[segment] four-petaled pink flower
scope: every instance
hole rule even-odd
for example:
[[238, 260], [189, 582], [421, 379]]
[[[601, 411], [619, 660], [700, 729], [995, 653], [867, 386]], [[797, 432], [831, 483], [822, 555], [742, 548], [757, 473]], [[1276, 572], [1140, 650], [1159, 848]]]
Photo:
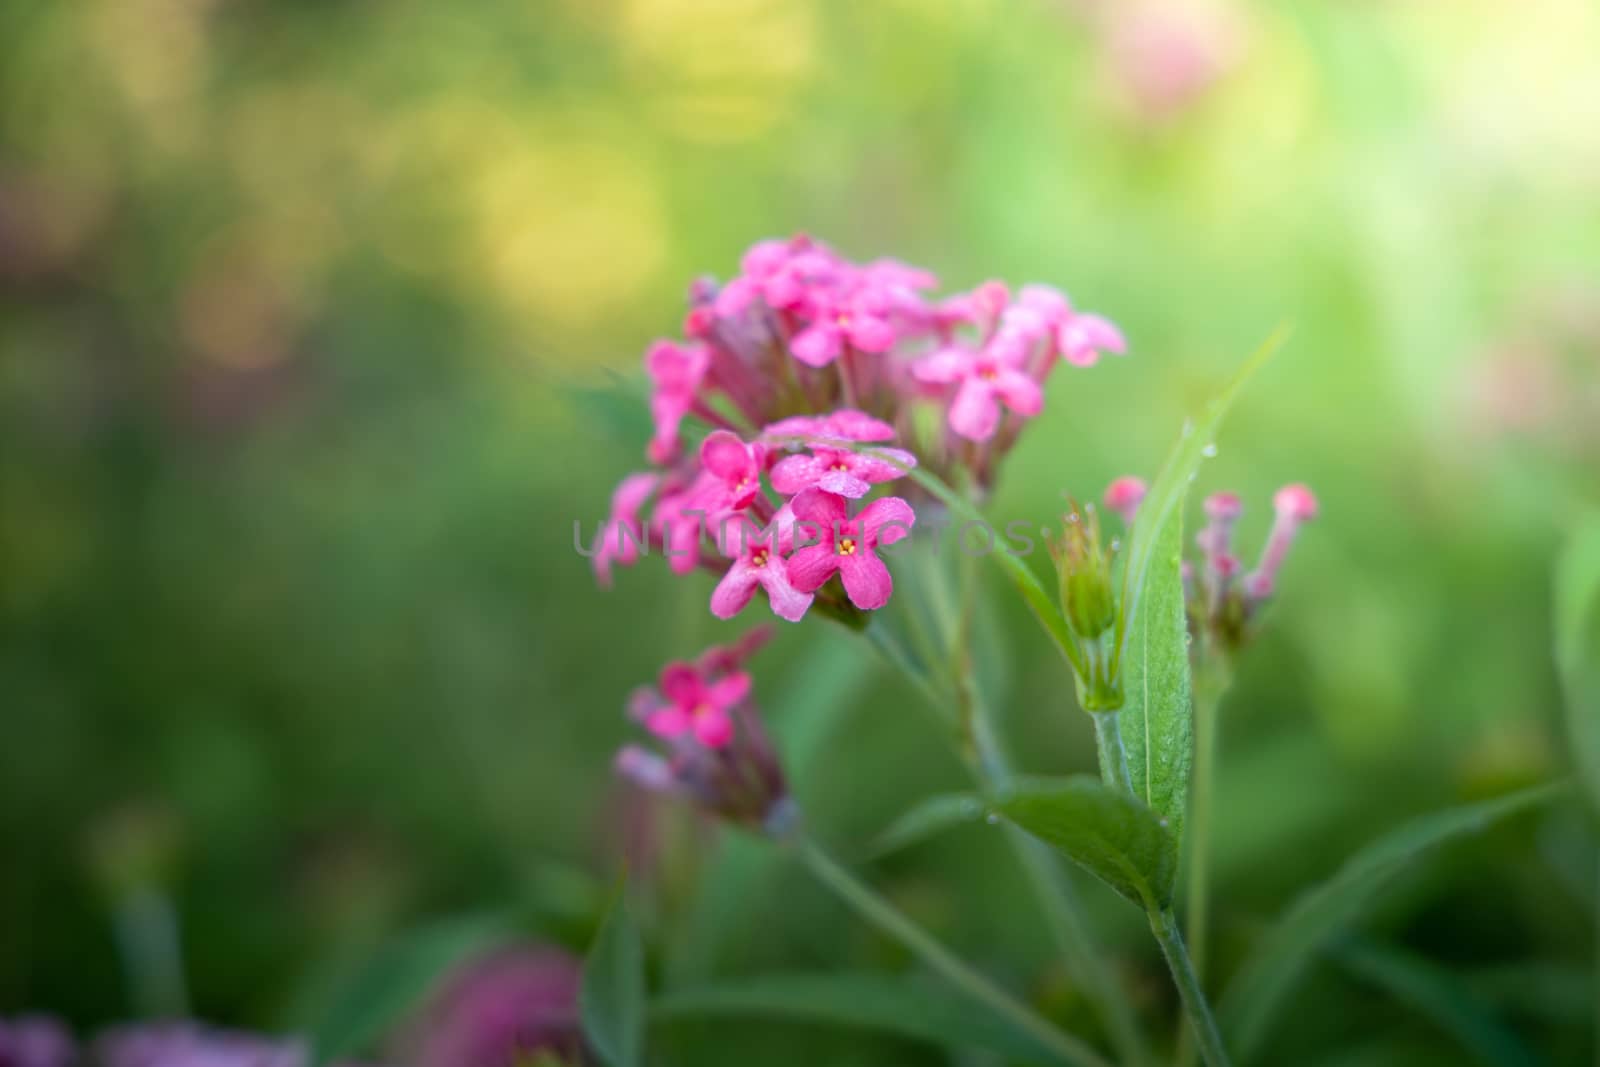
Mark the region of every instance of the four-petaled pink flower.
[[611, 565], [614, 560], [628, 566], [636, 561], [645, 538], [639, 519], [640, 510], [661, 479], [658, 475], [648, 472], [631, 474], [622, 481], [613, 494], [610, 517], [601, 527], [594, 546], [592, 566], [601, 585], [608, 588], [611, 583]]
[[679, 445], [679, 429], [682, 419], [695, 405], [700, 387], [710, 365], [710, 352], [701, 344], [680, 345], [670, 341], [658, 341], [648, 350], [645, 366], [655, 386], [650, 403], [655, 432], [647, 450], [650, 460], [662, 464], [669, 463], [676, 456]]
[[827, 366], [838, 358], [847, 342], [862, 352], [881, 353], [892, 347], [896, 339], [896, 332], [890, 318], [890, 304], [886, 294], [876, 286], [864, 283], [853, 292], [841, 297], [819, 293], [813, 296], [811, 309], [812, 323], [792, 339], [791, 350], [797, 359], [812, 367]]
[[714, 517], [746, 508], [761, 490], [760, 475], [765, 466], [766, 447], [760, 443], [748, 444], [733, 433], [719, 430], [709, 435], [702, 444], [700, 456], [702, 468], [711, 476], [705, 504], [710, 515]]
[[1022, 368], [1027, 353], [1024, 348], [1010, 343], [989, 345], [978, 351], [957, 347], [947, 347], [914, 363], [911, 370], [917, 379], [927, 383], [959, 386], [948, 413], [949, 426], [958, 434], [973, 441], [984, 441], [993, 436], [999, 424], [1001, 403], [1018, 415], [1035, 416], [1042, 410], [1043, 396], [1039, 383]]
[[690, 663], [674, 662], [662, 669], [658, 684], [664, 703], [648, 711], [645, 716], [645, 725], [658, 736], [668, 738], [691, 734], [699, 742], [709, 748], [722, 748], [733, 739], [734, 727], [729, 711], [749, 695], [752, 680], [748, 673], [737, 671], [711, 681]]
[[751, 531], [742, 527], [728, 532], [727, 538], [734, 543], [725, 546], [734, 553], [733, 562], [712, 593], [710, 605], [713, 614], [722, 619], [733, 618], [747, 606], [758, 588], [766, 592], [771, 607], [775, 614], [788, 621], [797, 622], [803, 617], [814, 599], [809, 590], [801, 591], [792, 583], [788, 555], [793, 544], [794, 518], [790, 506], [784, 505], [765, 530]]
[[800, 493], [790, 505], [803, 533], [817, 532], [821, 542], [798, 549], [791, 558], [789, 576], [796, 588], [810, 592], [819, 588], [838, 572], [849, 600], [860, 610], [875, 610], [884, 606], [892, 595], [893, 581], [887, 566], [876, 556], [877, 547], [890, 545], [908, 536], [916, 518], [910, 506], [900, 498], [883, 498], [869, 504], [853, 519], [848, 516], [848, 504], [843, 497], [815, 488]]
[[864, 454], [818, 446], [810, 455], [793, 455], [780, 460], [771, 471], [772, 488], [785, 495], [793, 495], [814, 486], [846, 498], [858, 499], [866, 495], [874, 485], [900, 478], [916, 465], [916, 457], [901, 449], [883, 448], [876, 450], [877, 454]]

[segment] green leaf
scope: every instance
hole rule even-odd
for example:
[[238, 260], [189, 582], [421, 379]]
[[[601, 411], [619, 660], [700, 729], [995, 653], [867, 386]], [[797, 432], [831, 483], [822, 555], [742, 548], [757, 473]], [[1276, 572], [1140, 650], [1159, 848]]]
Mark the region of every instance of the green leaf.
[[309, 1031], [315, 1062], [362, 1054], [419, 1005], [448, 971], [467, 958], [510, 939], [514, 930], [503, 918], [479, 916], [443, 922], [420, 929], [386, 943], [333, 998], [328, 1009]]
[[983, 818], [985, 811], [982, 801], [973, 793], [935, 795], [922, 800], [898, 818], [876, 838], [869, 851], [869, 856], [875, 859], [926, 840], [948, 829], [978, 822]]
[[1544, 786], [1419, 817], [1384, 836], [1352, 856], [1331, 879], [1303, 894], [1260, 942], [1229, 985], [1221, 1003], [1221, 1022], [1241, 1060], [1260, 1047], [1276, 1012], [1316, 953], [1347, 929], [1407, 867], [1433, 848], [1553, 799], [1562, 789], [1558, 786]]
[[1111, 790], [1092, 778], [1076, 777], [1054, 781], [1034, 780], [1021, 783], [990, 807], [1033, 836], [1045, 841], [1130, 900], [1148, 910], [1168, 907], [1172, 901], [1178, 861], [1176, 840], [1154, 812], [1130, 796]]
[[1158, 545], [1173, 514], [1181, 511], [1188, 488], [1214, 441], [1221, 422], [1244, 385], [1271, 358], [1290, 332], [1286, 326], [1279, 327], [1243, 364], [1225, 388], [1207, 404], [1201, 416], [1185, 425], [1184, 430], [1141, 504], [1130, 537], [1118, 625], [1115, 669], [1119, 669], [1133, 623], [1141, 611]]
[[1164, 820], [1176, 840], [1182, 841], [1193, 752], [1190, 672], [1188, 654], [1188, 635], [1181, 571], [1183, 536], [1183, 508], [1171, 510], [1155, 535], [1153, 555], [1130, 633], [1124, 668], [1125, 705], [1119, 716], [1133, 792]]
[[590, 1042], [610, 1067], [640, 1067], [642, 1060], [646, 994], [642, 939], [627, 909], [625, 890], [619, 890], [617, 898], [599, 931], [586, 959], [580, 1001], [583, 1028]]
[[1030, 1063], [1059, 1063], [1061, 1057], [989, 1011], [967, 1000], [915, 982], [870, 974], [841, 973], [837, 974], [787, 974], [744, 977], [732, 982], [677, 991], [654, 1000], [649, 1014], [657, 1022], [710, 1017], [745, 1016], [788, 1019], [871, 1029], [955, 1048], [981, 1049]]
[[1488, 1007], [1457, 974], [1412, 954], [1370, 944], [1355, 942], [1333, 948], [1332, 957], [1353, 975], [1381, 989], [1420, 1016], [1430, 1019], [1481, 1062], [1499, 1067], [1531, 1067], [1542, 1062], [1509, 1027], [1495, 1017]]
[[1590, 516], [1573, 534], [1557, 565], [1555, 589], [1555, 619], [1556, 658], [1565, 696], [1567, 729], [1576, 762], [1592, 804], [1600, 812], [1600, 514]]

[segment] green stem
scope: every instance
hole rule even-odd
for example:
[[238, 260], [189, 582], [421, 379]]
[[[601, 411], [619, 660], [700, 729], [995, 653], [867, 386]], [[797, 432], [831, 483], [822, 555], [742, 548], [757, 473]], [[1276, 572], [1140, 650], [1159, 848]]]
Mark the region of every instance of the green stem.
[[[1123, 1065], [1144, 1065], [1151, 1061], [1129, 1001], [1121, 994], [1081, 913], [1081, 907], [1056, 854], [1045, 844], [1008, 822], [1005, 835], [1033, 888], [1068, 969], [1105, 1022], [1112, 1043]], [[972, 768], [975, 777], [992, 788], [1007, 786], [1015, 775], [994, 731], [986, 707], [978, 705], [974, 718], [977, 764]]]
[[[1189, 932], [1190, 959], [1198, 982], [1204, 989], [1209, 927], [1209, 867], [1212, 814], [1221, 690], [1197, 678], [1194, 693], [1195, 748], [1191, 784], [1192, 795], [1185, 825], [1188, 853], [1188, 867], [1186, 875], [1186, 925]], [[1194, 1063], [1195, 1048], [1186, 1030], [1180, 1037], [1177, 1060], [1178, 1067], [1187, 1067]]]
[[809, 870], [826, 886], [865, 919], [909, 949], [946, 980], [974, 1000], [986, 1006], [1059, 1056], [1062, 1062], [1087, 1067], [1112, 1067], [1109, 1063], [1085, 1043], [1053, 1025], [982, 974], [972, 968], [877, 893], [828, 856], [820, 847], [808, 840], [798, 842], [799, 851]]
[[1163, 951], [1203, 1060], [1207, 1067], [1229, 1067], [1230, 1061], [1210, 1008], [1190, 960], [1175, 916], [1170, 908], [1149, 911], [1151, 928]]
[[1102, 779], [1108, 785], [1129, 794], [1133, 793], [1132, 782], [1126, 753], [1120, 730], [1120, 711], [1090, 712], [1090, 717], [1094, 720]]

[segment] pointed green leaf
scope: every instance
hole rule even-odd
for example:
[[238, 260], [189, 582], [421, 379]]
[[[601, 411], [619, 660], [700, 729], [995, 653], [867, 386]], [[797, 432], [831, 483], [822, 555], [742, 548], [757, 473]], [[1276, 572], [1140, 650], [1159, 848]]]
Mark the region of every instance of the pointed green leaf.
[[1123, 662], [1125, 705], [1119, 716], [1133, 792], [1165, 820], [1175, 839], [1182, 840], [1193, 751], [1188, 635], [1181, 571], [1183, 508], [1171, 511], [1157, 533], [1143, 596], [1139, 599], [1136, 617], [1132, 620], [1127, 651]]
[[1355, 922], [1400, 873], [1429, 850], [1552, 799], [1562, 790], [1560, 786], [1544, 786], [1423, 816], [1378, 839], [1351, 857], [1332, 878], [1302, 895], [1257, 946], [1229, 984], [1221, 1004], [1221, 1025], [1242, 1060], [1259, 1048], [1278, 1009], [1316, 953]]
[[1030, 779], [991, 804], [991, 809], [1052, 846], [1130, 900], [1148, 910], [1171, 905], [1178, 861], [1176, 840], [1154, 812], [1131, 797], [1107, 788], [1099, 781], [1085, 776], [1051, 781]]
[[984, 805], [976, 795], [971, 793], [935, 795], [922, 800], [898, 818], [875, 839], [869, 853], [872, 858], [877, 858], [924, 841], [954, 827], [979, 822], [984, 816]]
[[641, 1067], [646, 1001], [642, 938], [627, 909], [625, 891], [620, 891], [586, 958], [580, 998], [581, 1017], [585, 1034], [609, 1067]]
[[1592, 804], [1600, 812], [1600, 515], [1592, 515], [1574, 532], [1557, 566], [1555, 596], [1555, 619], [1556, 657], [1564, 691], [1568, 732], [1575, 759]]
[[1389, 994], [1398, 1002], [1437, 1025], [1480, 1062], [1498, 1067], [1532, 1067], [1543, 1062], [1456, 973], [1412, 954], [1372, 944], [1354, 942], [1333, 948], [1332, 957], [1350, 973]]
[[1184, 430], [1140, 506], [1131, 534], [1123, 580], [1122, 613], [1118, 621], [1118, 665], [1126, 650], [1133, 620], [1139, 617], [1159, 539], [1173, 514], [1181, 511], [1191, 481], [1214, 442], [1223, 419], [1242, 388], [1272, 356], [1288, 334], [1288, 327], [1280, 327], [1245, 361], [1228, 385], [1208, 403], [1201, 416], [1185, 425]]
[[446, 921], [413, 931], [386, 944], [335, 994], [327, 1011], [311, 1028], [310, 1039], [315, 1062], [362, 1054], [415, 1009], [452, 968], [470, 956], [511, 938], [512, 926], [498, 916], [481, 916]]
[[741, 1016], [797, 1020], [877, 1030], [953, 1048], [981, 1049], [1029, 1063], [1062, 1063], [1062, 1057], [984, 1008], [946, 992], [907, 980], [867, 974], [843, 973], [750, 976], [733, 982], [676, 991], [655, 999], [649, 1012], [653, 1021]]

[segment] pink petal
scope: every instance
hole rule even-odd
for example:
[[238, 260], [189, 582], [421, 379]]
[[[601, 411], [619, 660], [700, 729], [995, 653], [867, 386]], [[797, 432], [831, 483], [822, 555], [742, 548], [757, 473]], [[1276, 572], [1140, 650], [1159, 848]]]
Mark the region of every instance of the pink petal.
[[710, 686], [705, 695], [706, 702], [717, 708], [729, 708], [741, 702], [748, 697], [752, 687], [752, 677], [743, 671], [730, 674]]
[[904, 476], [918, 465], [916, 457], [911, 453], [904, 450], [891, 448], [880, 448], [875, 450], [875, 454], [855, 454], [850, 461], [853, 471], [860, 477], [874, 484], [894, 480]]
[[772, 487], [780, 494], [793, 495], [816, 484], [828, 468], [823, 461], [815, 456], [803, 455], [794, 455], [777, 462], [771, 472]]
[[663, 667], [658, 680], [658, 687], [663, 696], [672, 704], [685, 707], [692, 705], [703, 699], [704, 689], [701, 676], [692, 664], [680, 661], [674, 661]]
[[895, 497], [878, 499], [866, 506], [856, 518], [856, 523], [863, 532], [863, 536], [868, 546], [891, 545], [909, 535], [916, 519], [915, 512], [905, 500]]
[[804, 592], [812, 592], [824, 585], [838, 568], [840, 558], [830, 538], [822, 543], [797, 550], [788, 560], [788, 578], [794, 587]]
[[1065, 294], [1051, 286], [1039, 284], [1026, 285], [1019, 291], [1018, 303], [1040, 314], [1047, 322], [1057, 323], [1071, 313], [1071, 304]]
[[839, 496], [817, 488], [810, 488], [797, 495], [790, 504], [794, 516], [801, 520], [817, 523], [830, 528], [836, 523], [844, 521], [848, 512], [848, 507], [844, 499]]
[[772, 273], [781, 267], [791, 255], [791, 246], [787, 240], [769, 239], [755, 243], [742, 257], [740, 267], [745, 274], [757, 277], [763, 277]]
[[746, 277], [732, 279], [718, 291], [712, 305], [715, 312], [720, 318], [732, 318], [740, 315], [751, 305], [757, 294], [757, 286]]
[[818, 489], [849, 499], [859, 499], [871, 491], [871, 484], [847, 469], [843, 471], [829, 467], [815, 483]]
[[978, 441], [986, 440], [994, 434], [999, 420], [999, 407], [992, 389], [988, 383], [976, 378], [969, 378], [962, 385], [950, 407], [948, 418], [950, 427], [961, 436]]
[[852, 319], [848, 328], [848, 333], [852, 344], [861, 351], [875, 354], [887, 351], [893, 346], [896, 336], [893, 328], [887, 320], [874, 316], [863, 316]]
[[794, 588], [788, 577], [787, 568], [782, 560], [775, 559], [760, 570], [758, 579], [767, 592], [771, 608], [779, 617], [791, 622], [797, 622], [803, 617], [813, 601], [813, 596]]
[[847, 594], [854, 605], [861, 610], [875, 610], [886, 605], [893, 591], [892, 578], [885, 564], [869, 550], [858, 550], [855, 554], [839, 557], [841, 578]]
[[1033, 378], [1018, 370], [1001, 370], [992, 384], [994, 391], [1010, 409], [1020, 415], [1035, 416], [1042, 410], [1043, 396], [1040, 386]]
[[759, 583], [757, 576], [759, 572], [742, 561], [735, 561], [713, 591], [710, 602], [711, 611], [716, 616], [723, 619], [733, 618], [749, 604]]
[[693, 724], [691, 717], [685, 710], [675, 707], [669, 707], [656, 711], [650, 715], [645, 724], [650, 731], [660, 737], [675, 737], [687, 732]]
[[753, 478], [757, 472], [750, 449], [737, 435], [725, 430], [718, 430], [707, 437], [702, 444], [700, 458], [703, 467], [726, 482], [733, 483]]
[[730, 718], [722, 709], [713, 707], [705, 710], [695, 716], [693, 726], [696, 739], [708, 748], [723, 748], [733, 739], [733, 724]]
[[816, 417], [803, 415], [789, 417], [770, 424], [763, 428], [763, 436], [775, 438], [788, 437], [801, 437], [825, 434], [825, 420]]
[[969, 350], [951, 347], [942, 349], [913, 363], [911, 367], [913, 376], [924, 382], [939, 384], [949, 384], [963, 379], [970, 373], [974, 356]]
[[808, 327], [792, 340], [791, 349], [795, 357], [802, 362], [814, 367], [821, 367], [830, 364], [836, 360], [841, 350], [840, 336], [838, 330], [831, 326], [819, 323]]
[[659, 481], [659, 476], [646, 472], [632, 474], [624, 478], [613, 493], [611, 500], [611, 512], [613, 519], [636, 519], [638, 512]]

